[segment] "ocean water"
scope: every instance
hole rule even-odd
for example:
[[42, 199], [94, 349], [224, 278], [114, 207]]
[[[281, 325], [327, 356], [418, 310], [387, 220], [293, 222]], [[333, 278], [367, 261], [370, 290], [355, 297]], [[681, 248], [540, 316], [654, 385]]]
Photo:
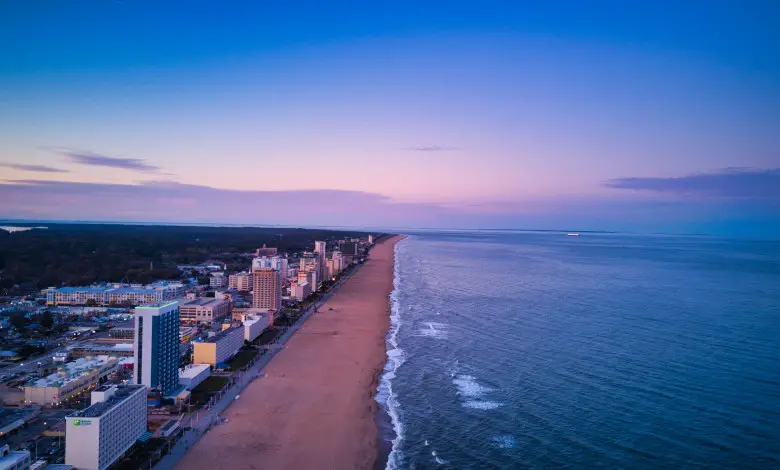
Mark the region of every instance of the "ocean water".
[[392, 326], [388, 338], [388, 361], [377, 398], [394, 425], [387, 469], [660, 468], [780, 469], [780, 242], [688, 237], [587, 234], [479, 232], [481, 233], [416, 233], [397, 245], [395, 290], [392, 295]]

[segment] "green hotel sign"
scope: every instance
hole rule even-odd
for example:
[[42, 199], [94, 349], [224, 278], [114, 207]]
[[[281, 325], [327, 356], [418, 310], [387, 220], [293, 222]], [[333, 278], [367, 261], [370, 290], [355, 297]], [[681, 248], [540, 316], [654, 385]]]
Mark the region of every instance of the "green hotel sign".
[[82, 426], [89, 425], [91, 424], [91, 420], [89, 420], [75, 419], [73, 423], [75, 427], [76, 426]]

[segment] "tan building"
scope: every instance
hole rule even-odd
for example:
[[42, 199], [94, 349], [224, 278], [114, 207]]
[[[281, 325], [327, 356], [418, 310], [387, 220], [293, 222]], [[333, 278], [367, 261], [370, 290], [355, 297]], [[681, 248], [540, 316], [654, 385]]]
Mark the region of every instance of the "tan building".
[[197, 342], [193, 343], [194, 350], [193, 355], [193, 363], [198, 364], [207, 364], [216, 365], [224, 362], [235, 355], [244, 344], [244, 326], [228, 326], [227, 328], [202, 342]]
[[318, 271], [307, 267], [307, 270], [301, 271], [298, 272], [298, 284], [308, 282], [311, 287], [311, 291], [316, 291], [317, 287], [320, 282]]
[[253, 296], [252, 307], [277, 311], [281, 309], [282, 285], [282, 280], [279, 271], [267, 268], [253, 271]]
[[217, 298], [201, 297], [199, 298], [191, 299], [180, 301], [180, 321], [185, 322], [210, 323], [230, 316], [231, 312], [231, 302], [222, 298]]
[[242, 272], [229, 275], [228, 280], [228, 288], [240, 291], [248, 291], [252, 290], [252, 274], [249, 272]]

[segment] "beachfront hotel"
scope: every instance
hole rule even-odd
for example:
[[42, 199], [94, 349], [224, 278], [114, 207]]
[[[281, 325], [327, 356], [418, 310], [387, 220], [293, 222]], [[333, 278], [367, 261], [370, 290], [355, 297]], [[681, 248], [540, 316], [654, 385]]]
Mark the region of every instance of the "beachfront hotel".
[[279, 271], [268, 268], [262, 268], [253, 272], [253, 292], [252, 307], [277, 311], [281, 309], [282, 303], [282, 279]]
[[179, 303], [175, 301], [168, 303], [135, 308], [134, 367], [133, 383], [160, 390], [165, 395], [170, 395], [178, 389], [178, 368], [180, 359], [179, 336]]
[[65, 418], [66, 422], [66, 436], [65, 463], [81, 470], [104, 470], [121, 457], [147, 430], [147, 400], [146, 387], [142, 385], [110, 385], [94, 390], [91, 395], [91, 406]]

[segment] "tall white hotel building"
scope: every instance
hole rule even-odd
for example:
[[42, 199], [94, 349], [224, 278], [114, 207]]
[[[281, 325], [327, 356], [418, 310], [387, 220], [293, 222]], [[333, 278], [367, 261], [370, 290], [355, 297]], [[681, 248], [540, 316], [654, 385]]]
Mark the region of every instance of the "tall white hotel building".
[[142, 385], [107, 385], [92, 392], [91, 406], [65, 418], [66, 422], [66, 436], [65, 463], [81, 470], [105, 470], [122, 456], [147, 430], [147, 398], [146, 387]]

